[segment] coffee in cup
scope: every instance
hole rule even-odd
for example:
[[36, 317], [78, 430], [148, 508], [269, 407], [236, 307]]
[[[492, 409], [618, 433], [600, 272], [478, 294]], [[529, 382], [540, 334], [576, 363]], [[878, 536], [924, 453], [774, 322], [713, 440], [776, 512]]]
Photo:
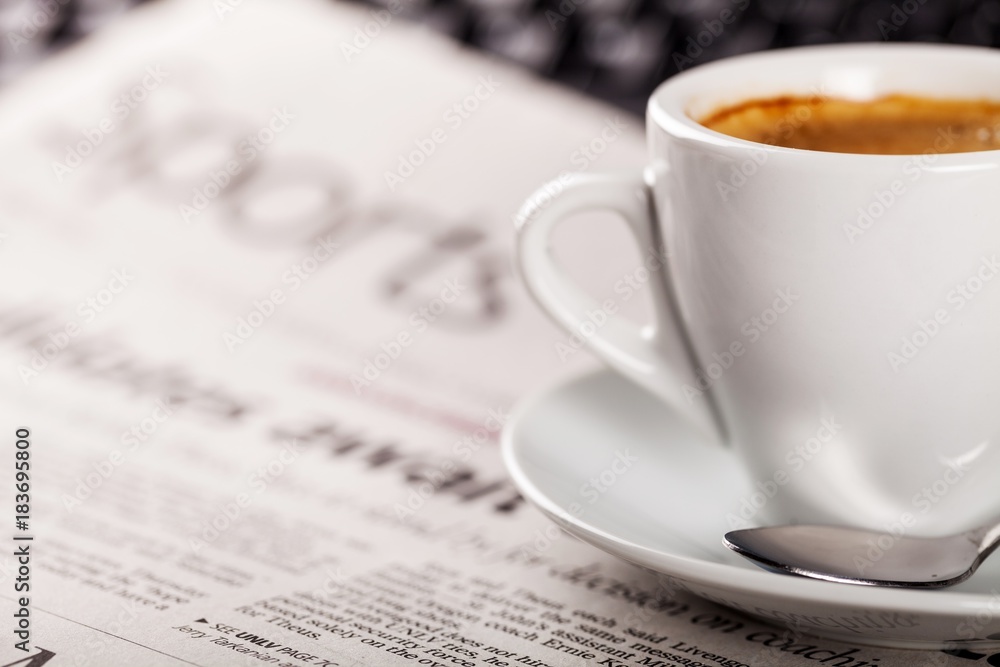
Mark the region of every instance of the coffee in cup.
[[806, 97], [786, 96], [750, 100], [716, 110], [698, 120], [704, 126], [732, 137], [777, 146], [818, 151], [875, 154], [921, 154], [925, 152], [952, 153], [1000, 149], [1000, 103], [986, 99], [961, 99], [931, 98], [896, 94], [869, 100], [848, 100], [815, 95]]

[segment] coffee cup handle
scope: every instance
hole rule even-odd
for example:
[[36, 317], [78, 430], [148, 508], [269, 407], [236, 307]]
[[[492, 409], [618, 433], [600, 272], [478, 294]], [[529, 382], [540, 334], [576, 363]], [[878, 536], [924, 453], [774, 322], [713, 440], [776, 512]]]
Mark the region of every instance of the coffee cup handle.
[[[537, 302], [555, 321], [569, 332], [584, 335], [594, 353], [613, 368], [671, 405], [704, 433], [717, 440], [723, 440], [723, 431], [706, 396], [692, 401], [683, 386], [698, 387], [683, 328], [675, 314], [664, 263], [651, 193], [652, 169], [640, 174], [621, 175], [601, 174], [573, 174], [543, 186], [528, 199], [517, 216], [517, 261], [524, 283]], [[654, 322], [643, 327], [620, 315], [607, 315], [600, 327], [587, 313], [603, 312], [601, 305], [570, 280], [555, 262], [550, 251], [550, 235], [555, 226], [571, 215], [593, 210], [611, 210], [625, 220], [643, 252], [653, 249], [657, 258], [647, 284], [654, 307]]]

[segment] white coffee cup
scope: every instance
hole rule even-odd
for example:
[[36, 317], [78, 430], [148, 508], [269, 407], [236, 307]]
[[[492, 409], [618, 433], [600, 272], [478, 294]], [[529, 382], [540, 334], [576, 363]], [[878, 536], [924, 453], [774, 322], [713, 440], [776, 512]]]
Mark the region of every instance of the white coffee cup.
[[[752, 490], [732, 515], [739, 522], [824, 522], [923, 535], [953, 533], [983, 523], [1000, 514], [1000, 184], [1000, 151], [911, 155], [868, 155], [798, 150], [744, 141], [707, 129], [694, 119], [737, 102], [789, 94], [865, 100], [895, 93], [937, 98], [1000, 98], [1000, 52], [970, 47], [883, 44], [810, 47], [742, 56], [695, 68], [662, 84], [649, 100], [647, 116], [650, 162], [643, 172], [625, 175], [578, 175], [538, 190], [519, 214], [518, 258], [524, 281], [540, 305], [564, 328], [578, 333], [598, 304], [564, 276], [549, 254], [549, 232], [574, 213], [605, 208], [621, 214], [641, 246], [667, 258], [650, 282], [656, 320], [645, 328], [616, 315], [588, 336], [592, 350], [608, 364], [658, 396], [707, 433], [734, 446], [750, 475]], [[808, 122], [803, 110], [787, 122]]]

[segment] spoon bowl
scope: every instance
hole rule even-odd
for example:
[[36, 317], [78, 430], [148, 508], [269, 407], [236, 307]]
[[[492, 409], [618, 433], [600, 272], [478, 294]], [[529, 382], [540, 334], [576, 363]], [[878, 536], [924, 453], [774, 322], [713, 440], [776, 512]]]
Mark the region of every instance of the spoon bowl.
[[982, 528], [955, 535], [939, 537], [914, 537], [829, 525], [787, 525], [731, 531], [725, 535], [724, 542], [726, 546], [760, 566], [771, 571], [848, 584], [913, 588], [941, 588], [957, 584], [972, 575], [986, 557], [995, 549], [1000, 538], [1000, 525]]

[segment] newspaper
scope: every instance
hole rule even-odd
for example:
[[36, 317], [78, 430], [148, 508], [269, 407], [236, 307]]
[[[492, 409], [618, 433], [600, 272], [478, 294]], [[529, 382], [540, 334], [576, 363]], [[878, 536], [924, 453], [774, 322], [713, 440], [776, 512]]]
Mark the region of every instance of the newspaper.
[[[495, 444], [514, 400], [541, 383], [594, 365], [531, 305], [510, 272], [511, 214], [536, 184], [567, 170], [634, 168], [644, 160], [642, 121], [546, 86], [500, 63], [476, 56], [397, 19], [401, 5], [377, 11], [296, 0], [279, 3], [190, 0], [147, 5], [8, 88], [0, 97], [0, 337], [3, 449], [21, 468], [3, 464], [1, 482], [18, 515], [18, 550], [0, 555], [1, 666], [390, 665], [549, 667], [568, 665], [803, 665], [812, 661], [747, 640], [755, 632], [780, 631], [686, 594], [671, 582], [565, 537], [522, 499], [505, 476]], [[573, 271], [600, 284], [616, 271], [619, 246], [563, 238]], [[857, 664], [908, 665], [912, 655], [815, 639], [815, 645], [853, 658]], [[939, 654], [939, 664], [964, 661]]]

